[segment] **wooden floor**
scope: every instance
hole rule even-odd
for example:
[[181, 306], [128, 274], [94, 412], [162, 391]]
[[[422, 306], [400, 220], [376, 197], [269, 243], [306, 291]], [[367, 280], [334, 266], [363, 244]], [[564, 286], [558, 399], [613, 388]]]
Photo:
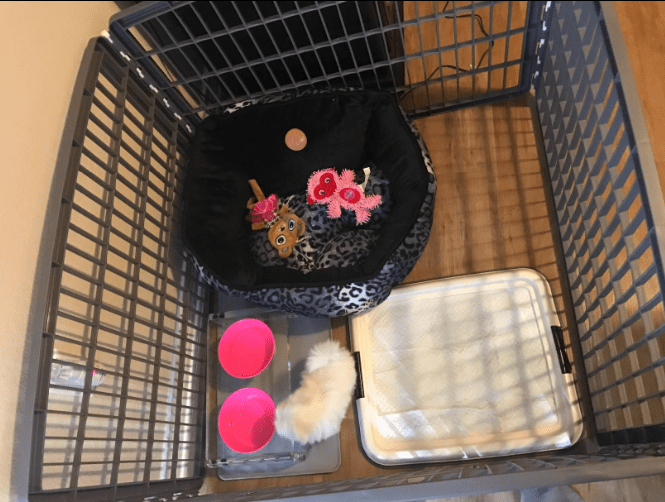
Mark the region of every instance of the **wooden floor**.
[[414, 282], [428, 279], [517, 267], [535, 267], [550, 280], [555, 294], [560, 294], [551, 229], [530, 109], [526, 100], [514, 100], [507, 103], [471, 108], [418, 120], [416, 124], [430, 151], [437, 175], [437, 193], [433, 229], [425, 252], [405, 282]]
[[[438, 185], [432, 231], [426, 250], [404, 283], [515, 267], [528, 267], [538, 270], [549, 280], [563, 322], [563, 304], [543, 180], [530, 107], [525, 98], [504, 103], [464, 109], [418, 120], [416, 124], [428, 147], [435, 167]], [[224, 492], [347, 479], [392, 473], [397, 471], [381, 469], [369, 463], [361, 453], [356, 436], [353, 412], [350, 408], [340, 430], [342, 465], [334, 474], [223, 482], [212, 475], [206, 480], [205, 493]], [[346, 344], [346, 320], [334, 319], [334, 338]]]

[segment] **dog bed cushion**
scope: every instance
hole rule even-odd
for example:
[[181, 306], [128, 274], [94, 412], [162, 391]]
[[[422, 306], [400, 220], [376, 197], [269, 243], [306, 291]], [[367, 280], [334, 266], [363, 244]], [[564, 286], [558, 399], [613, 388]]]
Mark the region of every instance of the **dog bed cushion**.
[[[435, 187], [433, 171], [422, 142], [390, 93], [379, 91], [307, 92], [296, 96], [281, 96], [240, 103], [220, 114], [207, 117], [198, 128], [191, 153], [185, 195], [184, 236], [192, 255], [205, 278], [217, 288], [261, 304], [312, 315], [338, 315], [345, 300], [337, 298], [329, 312], [285, 305], [284, 299], [267, 301], [266, 295], [290, 295], [293, 290], [304, 292], [303, 288], [335, 289], [338, 297], [340, 289], [351, 284], [363, 284], [376, 279], [398, 251], [400, 262], [392, 273], [381, 279], [389, 288], [404, 278], [421, 253], [428, 238]], [[328, 259], [322, 249], [318, 249], [316, 263], [301, 267], [267, 255], [262, 257], [257, 234], [245, 219], [247, 201], [252, 195], [248, 180], [255, 179], [266, 195], [275, 194], [302, 209], [308, 179], [313, 172], [332, 167], [339, 172], [348, 169], [355, 171], [360, 179], [363, 167], [371, 167], [374, 186], [391, 194], [369, 223], [355, 226], [346, 214], [339, 220], [344, 226], [330, 236]], [[307, 135], [307, 146], [301, 151], [289, 150], [284, 141], [286, 132], [297, 127]], [[359, 252], [349, 248], [351, 242], [363, 243]], [[405, 249], [405, 240], [419, 242]], [[415, 236], [413, 231], [420, 217], [422, 221]], [[319, 210], [309, 205], [310, 214]]]

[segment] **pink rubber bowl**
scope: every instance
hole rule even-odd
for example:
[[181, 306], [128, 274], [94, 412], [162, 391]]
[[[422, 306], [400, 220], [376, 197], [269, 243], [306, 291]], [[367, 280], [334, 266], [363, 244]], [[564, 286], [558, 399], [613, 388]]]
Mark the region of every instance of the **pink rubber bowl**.
[[270, 328], [260, 320], [254, 319], [242, 319], [229, 326], [222, 336], [219, 344], [218, 355], [220, 363], [226, 372], [237, 378], [251, 378], [261, 373], [269, 364], [273, 356], [275, 347], [274, 337]]
[[219, 413], [218, 424], [219, 433], [225, 444], [235, 452], [245, 454], [256, 452], [266, 446], [274, 435], [275, 429], [275, 404], [271, 397], [263, 391], [257, 388], [247, 387], [238, 390], [231, 394], [224, 402]]

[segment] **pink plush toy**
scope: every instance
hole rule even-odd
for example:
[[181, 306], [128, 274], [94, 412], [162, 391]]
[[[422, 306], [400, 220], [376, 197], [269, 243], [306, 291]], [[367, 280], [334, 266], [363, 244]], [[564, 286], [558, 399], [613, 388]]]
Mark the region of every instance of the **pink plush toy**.
[[366, 223], [370, 217], [370, 210], [378, 206], [381, 202], [381, 195], [365, 196], [364, 191], [359, 185], [354, 182], [354, 172], [345, 169], [339, 176], [334, 169], [330, 168], [313, 173], [308, 182], [307, 198], [309, 204], [328, 204], [328, 217], [333, 218], [341, 217], [341, 207], [355, 211], [357, 224]]

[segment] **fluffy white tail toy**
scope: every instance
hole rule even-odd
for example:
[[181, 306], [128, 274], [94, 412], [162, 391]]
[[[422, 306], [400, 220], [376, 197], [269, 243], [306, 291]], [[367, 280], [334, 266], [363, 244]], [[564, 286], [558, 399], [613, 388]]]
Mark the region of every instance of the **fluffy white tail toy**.
[[342, 420], [349, 405], [356, 381], [356, 372], [353, 358], [349, 352], [334, 341], [324, 341], [312, 347], [306, 361], [305, 370], [302, 377], [301, 386], [284, 401], [277, 406], [275, 424], [277, 433], [282, 436], [293, 439], [304, 444], [317, 442], [328, 438], [339, 432]]

